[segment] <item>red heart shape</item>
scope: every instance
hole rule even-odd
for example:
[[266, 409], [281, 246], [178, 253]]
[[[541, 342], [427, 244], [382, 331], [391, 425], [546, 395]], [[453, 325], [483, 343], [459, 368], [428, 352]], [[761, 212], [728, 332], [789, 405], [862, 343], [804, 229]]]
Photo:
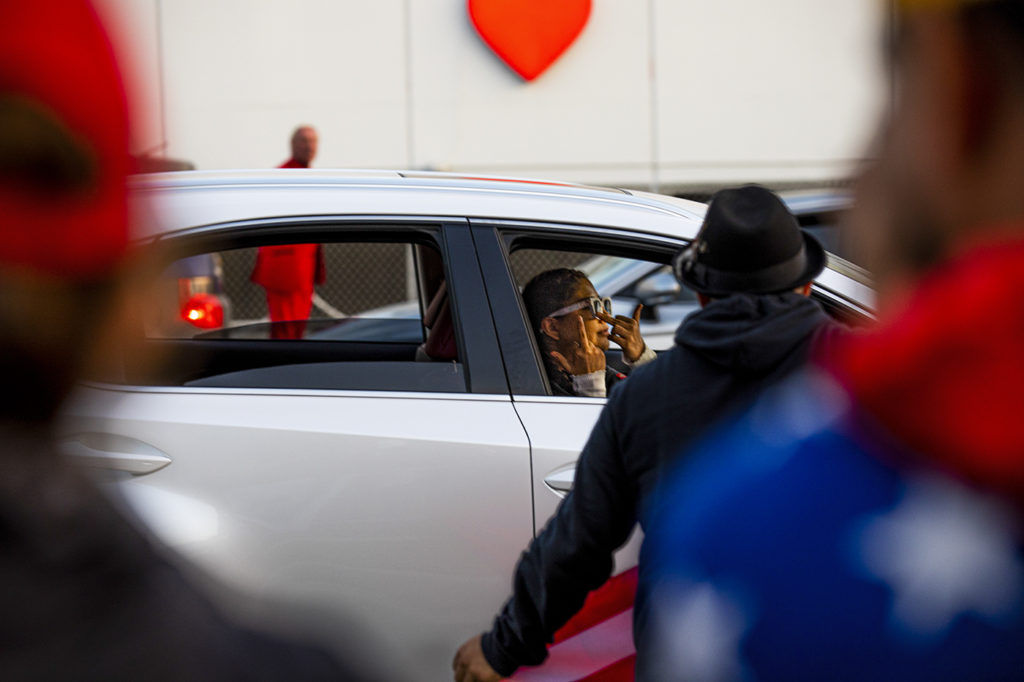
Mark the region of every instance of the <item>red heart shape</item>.
[[505, 63], [527, 81], [533, 80], [548, 68], [577, 38], [588, 20], [591, 8], [591, 0], [468, 0], [468, 9], [471, 20], [480, 36]]

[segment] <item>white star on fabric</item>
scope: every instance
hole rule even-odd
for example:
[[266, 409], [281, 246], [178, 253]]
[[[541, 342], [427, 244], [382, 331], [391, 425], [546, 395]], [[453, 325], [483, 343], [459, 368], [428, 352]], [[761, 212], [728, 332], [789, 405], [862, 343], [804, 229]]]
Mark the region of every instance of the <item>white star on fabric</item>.
[[958, 615], [972, 612], [991, 619], [1012, 612], [1022, 596], [1024, 568], [1017, 554], [1009, 513], [994, 500], [972, 491], [950, 479], [933, 476], [914, 479], [907, 487], [903, 498], [896, 507], [867, 521], [859, 533], [860, 559], [870, 574], [889, 585], [895, 593], [890, 616], [893, 623], [908, 634], [920, 637], [938, 637], [949, 627]]
[[743, 611], [736, 603], [710, 583], [666, 584], [661, 585], [653, 592], [651, 600], [655, 631], [655, 643], [652, 649], [652, 679], [691, 682], [726, 682], [743, 678], [739, 647], [741, 638], [749, 626]]
[[[843, 417], [849, 409], [849, 397], [836, 381], [823, 372], [810, 370], [806, 373], [786, 382], [767, 392], [755, 403], [750, 413], [750, 427], [752, 432], [764, 445], [755, 457], [749, 459], [748, 466], [757, 469], [775, 468], [784, 465], [794, 453], [804, 439], [831, 426]], [[813, 401], [808, 401], [809, 394], [815, 397]]]

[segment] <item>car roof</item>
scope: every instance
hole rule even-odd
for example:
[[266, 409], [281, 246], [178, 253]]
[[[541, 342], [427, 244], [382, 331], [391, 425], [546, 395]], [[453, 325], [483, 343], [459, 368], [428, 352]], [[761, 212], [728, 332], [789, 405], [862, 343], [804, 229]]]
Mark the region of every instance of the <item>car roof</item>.
[[273, 170], [190, 171], [133, 176], [131, 186], [136, 209], [144, 216], [136, 236], [145, 239], [194, 227], [246, 220], [308, 216], [373, 216], [446, 217], [567, 223], [619, 228], [676, 238], [693, 238], [707, 208], [699, 202], [620, 189], [514, 178], [494, 178], [419, 171], [277, 169]]
[[[295, 169], [267, 170], [187, 171], [133, 176], [130, 182], [136, 219], [137, 239], [144, 241], [195, 228], [262, 219], [347, 217], [431, 219], [445, 218], [585, 225], [614, 228], [674, 239], [694, 239], [707, 209], [704, 203], [639, 191], [531, 179], [484, 177], [421, 171]], [[874, 296], [866, 274], [837, 267], [845, 263], [830, 255], [829, 266], [816, 280], [818, 286], [865, 310], [873, 308]]]

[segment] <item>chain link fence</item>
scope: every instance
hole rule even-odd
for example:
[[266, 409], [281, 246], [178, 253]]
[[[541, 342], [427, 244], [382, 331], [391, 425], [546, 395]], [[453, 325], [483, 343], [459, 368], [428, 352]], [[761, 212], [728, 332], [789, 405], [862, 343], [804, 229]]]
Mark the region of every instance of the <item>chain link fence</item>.
[[553, 251], [533, 249], [524, 249], [512, 253], [510, 257], [510, 264], [513, 276], [517, 285], [521, 289], [536, 275], [548, 270], [558, 268], [575, 268], [593, 256], [590, 254], [560, 251]]

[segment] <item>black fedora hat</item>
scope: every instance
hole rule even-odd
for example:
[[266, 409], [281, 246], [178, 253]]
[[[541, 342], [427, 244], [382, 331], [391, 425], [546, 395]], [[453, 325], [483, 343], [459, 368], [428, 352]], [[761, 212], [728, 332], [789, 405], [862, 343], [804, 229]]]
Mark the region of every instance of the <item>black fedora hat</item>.
[[825, 268], [826, 256], [823, 247], [813, 236], [801, 230], [797, 221], [777, 195], [759, 185], [747, 185], [742, 187], [721, 190], [713, 196], [702, 225], [694, 242], [673, 258], [673, 272], [681, 283], [707, 296], [723, 296], [734, 293], [768, 294], [792, 290], [814, 279]]

